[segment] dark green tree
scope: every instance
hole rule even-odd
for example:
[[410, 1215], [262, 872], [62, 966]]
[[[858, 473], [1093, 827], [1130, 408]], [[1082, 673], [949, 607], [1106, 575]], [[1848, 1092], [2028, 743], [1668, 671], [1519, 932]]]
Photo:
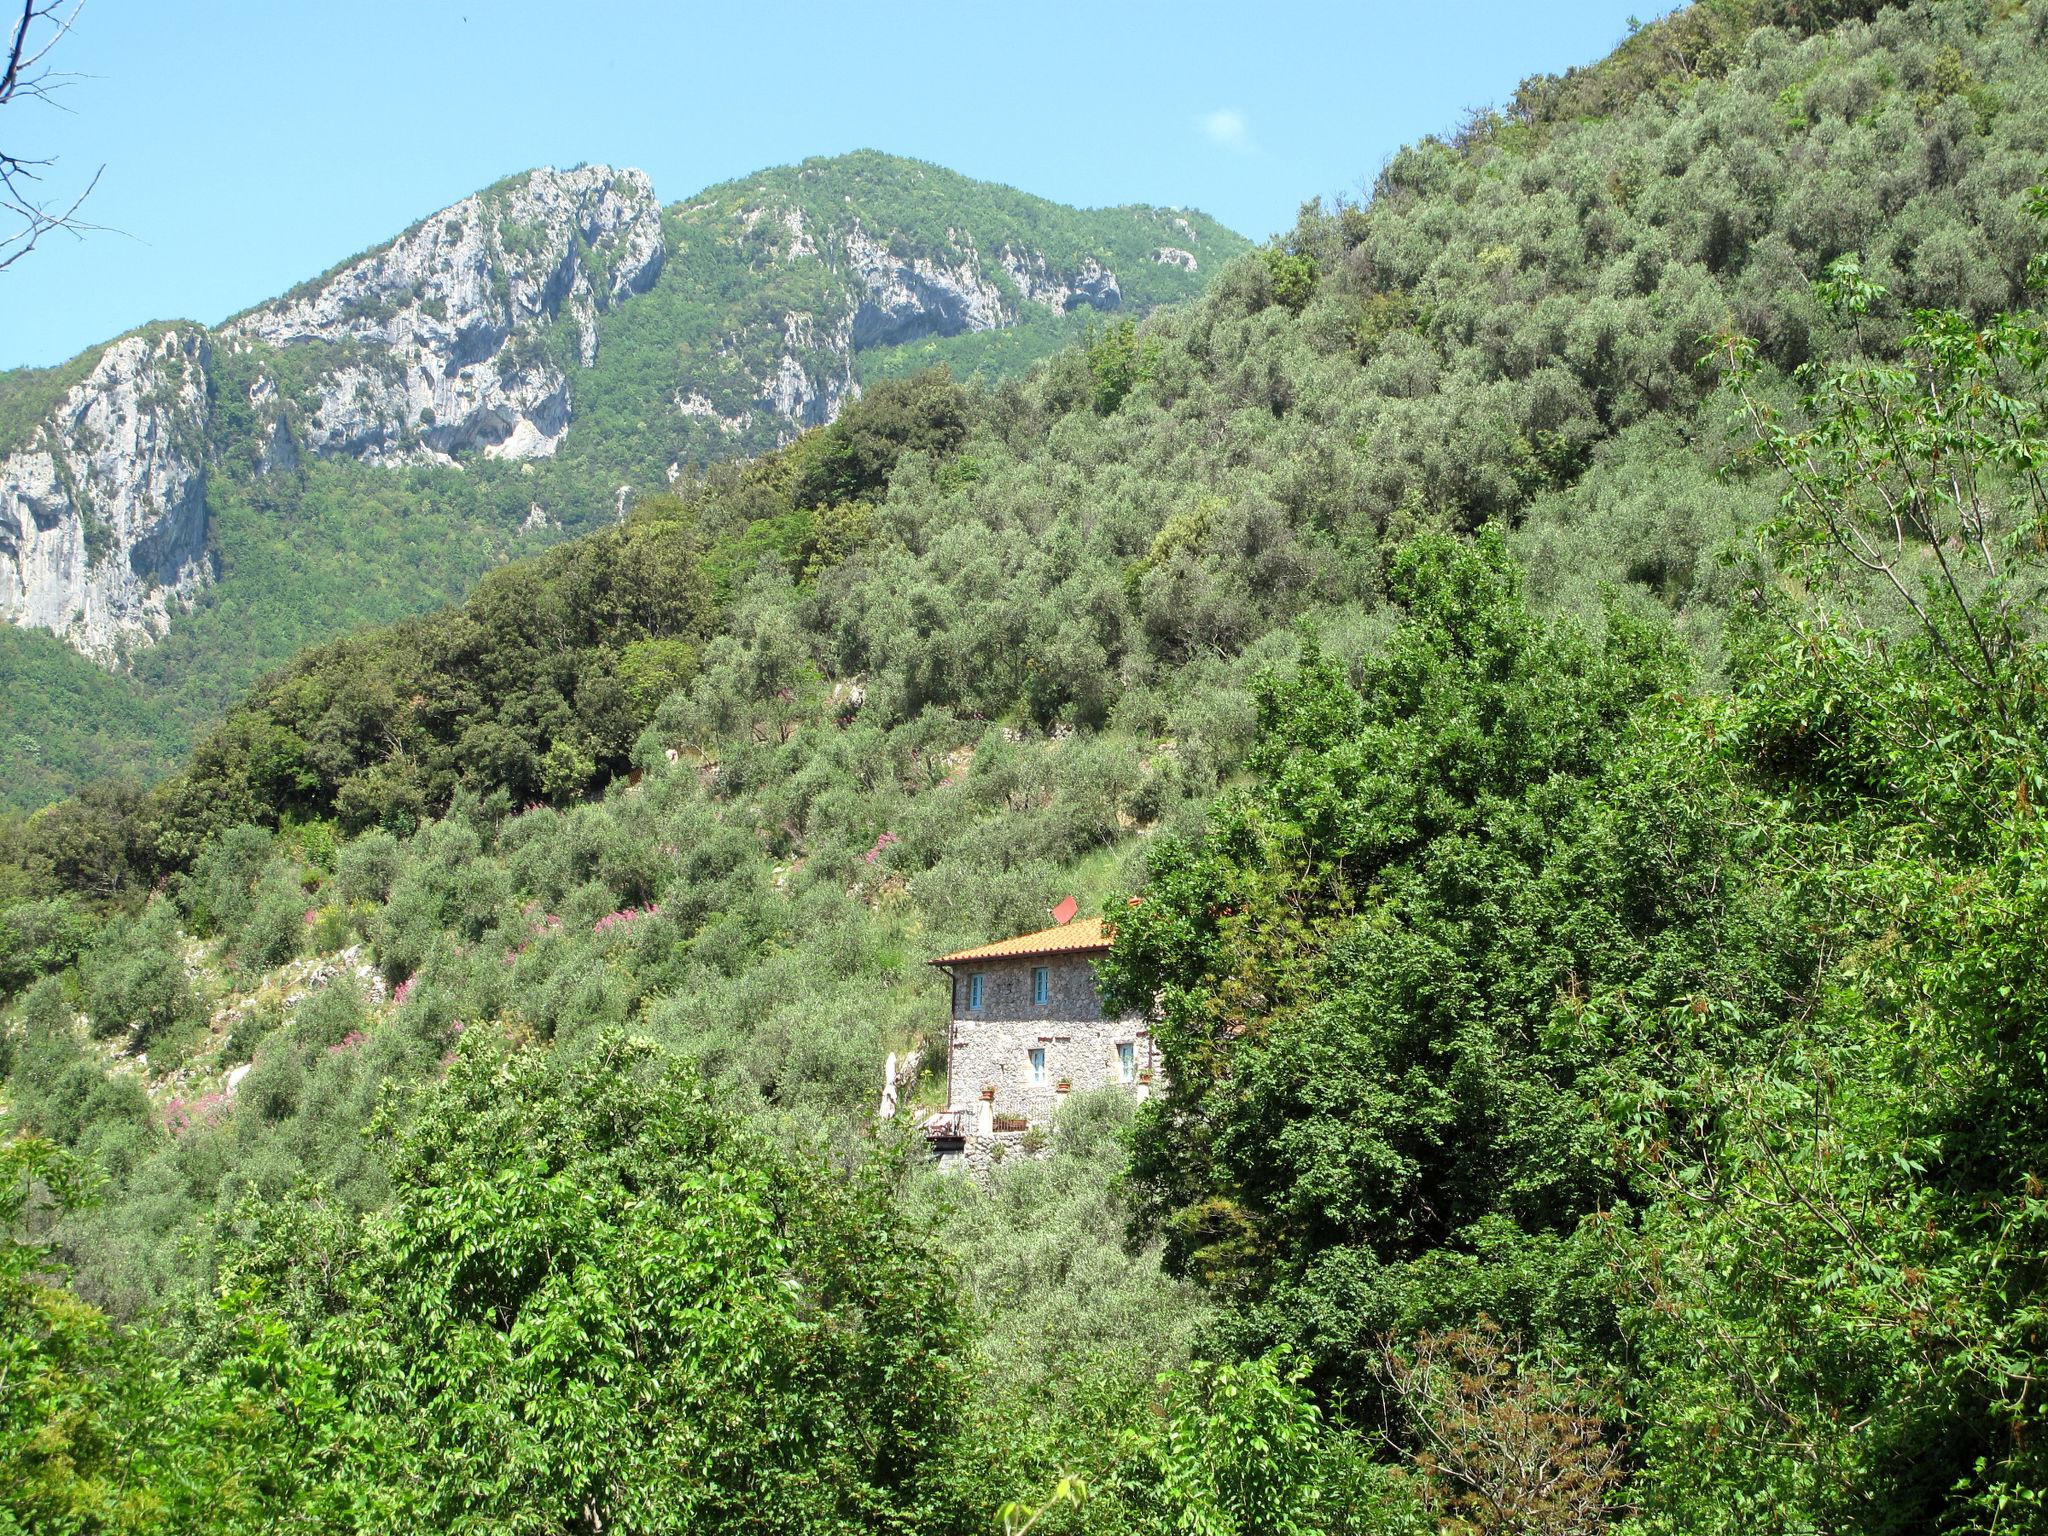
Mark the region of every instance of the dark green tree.
[[387, 1211], [350, 1223], [300, 1201], [263, 1214], [225, 1264], [222, 1352], [234, 1370], [260, 1367], [265, 1330], [280, 1325], [291, 1340], [284, 1382], [330, 1383], [319, 1416], [296, 1420], [289, 1447], [313, 1507], [383, 1530], [443, 1530], [477, 1518], [510, 1532], [902, 1529], [926, 1498], [926, 1466], [943, 1448], [958, 1409], [960, 1328], [945, 1271], [893, 1214], [883, 1163], [845, 1179], [739, 1125], [645, 1044], [607, 1035], [572, 1057], [505, 1049], [476, 1027], [447, 1077], [398, 1136]]
[[1710, 988], [1777, 1005], [1781, 960], [1737, 878], [1713, 794], [1695, 791], [1638, 720], [1687, 683], [1687, 666], [1668, 635], [1613, 612], [1600, 643], [1529, 614], [1500, 540], [1488, 534], [1474, 548], [1428, 536], [1407, 547], [1392, 570], [1403, 622], [1355, 687], [1310, 643], [1294, 670], [1263, 679], [1249, 790], [1218, 802], [1201, 842], [1168, 842], [1152, 856], [1144, 901], [1122, 921], [1105, 980], [1116, 1005], [1153, 1011], [1174, 1092], [1140, 1124], [1133, 1165], [1166, 1236], [1168, 1261], [1234, 1301], [1246, 1339], [1289, 1338], [1306, 1348], [1329, 1383], [1364, 1388], [1386, 1332], [1460, 1325], [1481, 1313], [1595, 1354], [1613, 1337], [1601, 1262], [1581, 1223], [1623, 1197], [1588, 1075], [1600, 1059], [1551, 1019], [1560, 1002], [1617, 990], [1667, 1000]]

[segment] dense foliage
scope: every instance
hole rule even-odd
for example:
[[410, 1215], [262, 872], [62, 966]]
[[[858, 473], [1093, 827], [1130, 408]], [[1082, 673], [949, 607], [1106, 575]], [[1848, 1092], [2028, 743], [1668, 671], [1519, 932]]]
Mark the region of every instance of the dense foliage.
[[[0, 1349], [29, 1406], [0, 1405], [1, 1516], [29, 1529], [889, 1529], [928, 1532], [2016, 1532], [2048, 1529], [2036, 1401], [2048, 1346], [2043, 805], [2048, 330], [2026, 287], [2043, 281], [2042, 7], [1761, 10], [1731, 3], [1653, 23], [1596, 69], [1528, 84], [1511, 110], [1396, 156], [1366, 206], [1316, 210], [1191, 307], [1091, 333], [1022, 382], [985, 391], [937, 371], [877, 385], [833, 427], [642, 501], [620, 525], [494, 574], [460, 607], [309, 651], [252, 692], [160, 789], [106, 786], [0, 829], [0, 1064], [7, 1071]], [[923, 956], [1029, 926], [1068, 891], [1117, 920], [1110, 989], [1155, 1017], [1170, 1090], [1142, 1108], [1087, 1095], [980, 1185], [923, 1170], [872, 1106], [888, 1053], [923, 1053], [906, 1114], [936, 1106], [943, 1003]]]
[[391, 1151], [389, 1203], [352, 1223], [295, 1200], [260, 1210], [222, 1278], [222, 1334], [210, 1342], [234, 1370], [269, 1329], [282, 1345], [270, 1368], [311, 1399], [285, 1431], [303, 1481], [284, 1498], [363, 1528], [441, 1530], [480, 1519], [502, 1530], [560, 1530], [565, 1514], [590, 1528], [696, 1528], [734, 1524], [802, 1532], [899, 1526], [930, 1497], [921, 1482], [958, 1409], [957, 1332], [944, 1273], [895, 1221], [879, 1165], [853, 1185], [718, 1114], [648, 1045], [600, 1035], [580, 1054], [507, 1051], [479, 1030]]
[[1559, 999], [1626, 994], [1651, 1008], [1713, 993], [1771, 1017], [1809, 966], [1769, 903], [1728, 874], [1738, 857], [1717, 799], [1685, 785], [1686, 756], [1658, 735], [1689, 670], [1667, 634], [1614, 614], [1597, 646], [1567, 621], [1549, 627], [1529, 616], [1498, 538], [1468, 550], [1434, 534], [1410, 543], [1389, 575], [1404, 618], [1384, 654], [1361, 665], [1355, 685], [1311, 647], [1292, 676], [1263, 681], [1250, 792], [1223, 801], [1200, 844], [1166, 843], [1150, 856], [1147, 901], [1122, 930], [1108, 980], [1130, 1007], [1161, 999], [1161, 1040], [1178, 1092], [1154, 1117], [1140, 1155], [1173, 1266], [1236, 1300], [1247, 1329], [1310, 1349], [1334, 1385], [1360, 1393], [1375, 1379], [1384, 1338], [1466, 1323], [1477, 1313], [1596, 1352], [1613, 1339], [1604, 1251], [1583, 1241], [1581, 1219], [1625, 1195], [1596, 1109], [1605, 1052], [1549, 1026]]
[[[1614, 1437], [1635, 1440], [1629, 1498], [1645, 1530], [2038, 1530], [2048, 1478], [2027, 1407], [2048, 1350], [2048, 1276], [2042, 1253], [2039, 802], [2048, 768], [2040, 630], [2048, 504], [2048, 331], [2038, 310], [1974, 325], [1956, 311], [1920, 310], [1898, 359], [1816, 367], [1789, 415], [1759, 396], [1754, 347], [1727, 344], [1762, 456], [1784, 475], [1782, 513], [1763, 533], [1770, 568], [1738, 633], [1730, 696], [1702, 699], [1634, 626], [1609, 620], [1604, 654], [1528, 618], [1496, 543], [1411, 542], [1391, 572], [1405, 623], [1353, 686], [1309, 650], [1296, 677], [1264, 682], [1251, 790], [1218, 803], [1202, 841], [1154, 850], [1147, 899], [1120, 931], [1109, 981], [1128, 1006], [1156, 1001], [1175, 1096], [1147, 1112], [1134, 1157], [1171, 1265], [1229, 1301], [1240, 1349], [1287, 1339], [1316, 1360], [1325, 1387], [1443, 1466], [1439, 1418], [1399, 1340], [1436, 1350], [1449, 1330], [1509, 1326], [1522, 1351], [1488, 1370], [1601, 1384]], [[1821, 306], [1856, 319], [1884, 297], [1845, 259], [1815, 289]], [[1586, 1444], [1590, 1399], [1529, 1432], [1555, 1467]]]

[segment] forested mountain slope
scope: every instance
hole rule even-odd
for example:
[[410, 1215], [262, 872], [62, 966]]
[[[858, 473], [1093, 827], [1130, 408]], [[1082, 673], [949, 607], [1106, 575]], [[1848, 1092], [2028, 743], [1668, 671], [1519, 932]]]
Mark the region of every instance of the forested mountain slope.
[[[934, 386], [878, 406], [875, 427], [806, 442], [745, 472], [683, 482], [630, 519], [701, 561], [711, 606], [684, 584], [661, 593], [677, 637], [716, 644], [701, 684], [759, 696], [780, 667], [861, 682], [864, 721], [895, 728], [933, 707], [969, 718], [1118, 726], [1196, 750], [1210, 676], [1238, 675], [1237, 655], [1307, 612], [1356, 628], [1378, 603], [1384, 542], [1422, 528], [1466, 530], [1492, 519], [1510, 530], [1540, 603], [1592, 615], [1607, 583], [1638, 605], [1658, 599], [1712, 663], [1735, 573], [1719, 553], [1773, 505], [1768, 482], [1728, 470], [1732, 438], [1708, 353], [1723, 328], [1751, 334], [1776, 373], [1855, 339], [1822, 313], [1809, 285], [1835, 256], [1854, 251], [1892, 295], [1869, 323], [1895, 321], [1914, 305], [1955, 305], [1979, 316], [2018, 297], [2032, 234], [2021, 209], [2048, 144], [2030, 10], [1991, 20], [1901, 11], [1802, 41], [1772, 30], [1723, 46], [1740, 67], [1679, 89], [1664, 76], [1596, 118], [1578, 115], [1600, 80], [1531, 85], [1518, 105], [1393, 157], [1369, 206], [1311, 212], [1283, 246], [1230, 267], [1205, 299], [1059, 355], [1026, 383], [983, 396]], [[363, 655], [435, 657], [412, 630], [309, 655], [261, 692], [193, 770], [199, 803], [326, 815], [356, 775], [395, 772], [432, 786], [402, 799], [412, 815], [444, 805], [458, 778], [527, 799], [542, 781], [458, 763], [432, 687], [384, 689], [375, 727], [315, 725], [334, 705], [305, 675], [378, 676]], [[655, 701], [606, 715], [580, 683], [555, 681], [533, 707], [518, 688], [478, 692], [536, 759], [558, 748], [607, 771], [621, 765]], [[303, 788], [221, 793], [210, 766], [254, 724], [334, 732], [338, 746]], [[463, 644], [484, 658], [520, 654], [521, 641], [489, 626]], [[604, 668], [642, 633], [620, 630], [575, 653]], [[478, 624], [478, 609], [431, 625]], [[374, 795], [351, 818], [381, 817]]]
[[[1146, 209], [1074, 210], [918, 163], [866, 152], [759, 175], [663, 210], [643, 174], [595, 166], [514, 176], [431, 216], [386, 243], [211, 331], [183, 323], [148, 328], [57, 368], [0, 375], [0, 614], [28, 634], [0, 633], [0, 770], [9, 803], [33, 807], [88, 778], [122, 770], [154, 776], [254, 677], [314, 640], [444, 603], [505, 557], [603, 523], [686, 466], [764, 450], [831, 418], [865, 372], [884, 373], [939, 346], [964, 374], [1007, 375], [1108, 316], [1191, 295], [1244, 243], [1202, 215]], [[113, 671], [97, 678], [38, 637], [42, 631]]]
[[[2039, 1530], [2043, 968], [2039, 804], [2048, 791], [2039, 628], [2048, 348], [2029, 287], [2048, 279], [2048, 6], [1697, 7], [1641, 30], [1611, 58], [1393, 158], [1364, 206], [1308, 210], [1289, 239], [1235, 261], [1202, 299], [1096, 335], [991, 390], [936, 371], [878, 382], [831, 423], [753, 461], [681, 476], [609, 528], [491, 574], [458, 606], [309, 650], [246, 696], [160, 788], [105, 787], [0, 827], [0, 979], [23, 1230], [0, 1299], [42, 1415], [0, 1422], [25, 1509], [74, 1512], [161, 1488], [161, 1529], [434, 1528], [455, 1518], [675, 1529], [1183, 1530], [1439, 1531]], [[1001, 1169], [986, 1189], [934, 1182], [868, 1119], [885, 1053], [926, 1049], [925, 1103], [946, 1013], [921, 958], [1026, 925], [1067, 892], [1121, 919], [1109, 981], [1156, 1022], [1177, 1091], [1120, 1133], [1117, 1105], [1073, 1105], [1045, 1162]], [[793, 1443], [815, 1475], [747, 1502]], [[64, 1209], [78, 1168], [106, 1174], [98, 1205]]]

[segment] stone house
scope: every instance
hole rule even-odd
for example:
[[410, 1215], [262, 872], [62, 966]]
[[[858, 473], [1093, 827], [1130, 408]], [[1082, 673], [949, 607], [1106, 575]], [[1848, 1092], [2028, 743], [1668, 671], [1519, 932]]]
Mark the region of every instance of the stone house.
[[1151, 1093], [1156, 1071], [1152, 1039], [1142, 1016], [1105, 1017], [1096, 987], [1096, 964], [1109, 949], [1113, 932], [1100, 918], [1074, 919], [1071, 899], [1055, 912], [1056, 926], [936, 958], [928, 963], [946, 972], [952, 988], [947, 1048], [947, 1108], [929, 1119], [925, 1130], [942, 1162], [960, 1158], [977, 1167], [988, 1161], [993, 1147], [1019, 1141], [1049, 1121], [1069, 1094], [1115, 1083], [1140, 1101]]

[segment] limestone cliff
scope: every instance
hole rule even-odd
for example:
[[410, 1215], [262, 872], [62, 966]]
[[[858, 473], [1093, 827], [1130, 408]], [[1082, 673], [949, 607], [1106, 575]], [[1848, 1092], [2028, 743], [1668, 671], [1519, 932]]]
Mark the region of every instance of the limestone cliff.
[[[566, 172], [539, 169], [468, 198], [418, 224], [389, 244], [209, 333], [182, 325], [114, 342], [0, 465], [0, 621], [50, 630], [93, 659], [115, 663], [125, 649], [153, 642], [210, 575], [206, 494], [214, 348], [251, 354], [247, 398], [261, 429], [252, 458], [266, 473], [294, 469], [303, 455], [344, 455], [375, 463], [447, 461], [466, 452], [515, 460], [552, 454], [570, 419], [570, 374], [595, 363], [598, 315], [653, 284], [665, 257], [659, 205], [643, 172], [597, 166]], [[274, 354], [294, 353], [295, 394], [280, 387]]]
[[106, 347], [86, 377], [67, 391], [20, 448], [0, 461], [0, 621], [54, 631], [87, 656], [110, 663], [126, 645], [151, 643], [210, 576], [205, 498], [209, 339], [196, 327], [173, 326], [152, 334], [132, 335]]
[[[87, 657], [111, 666], [159, 637], [221, 566], [221, 597], [287, 571], [277, 559], [239, 561], [234, 532], [210, 525], [207, 503], [249, 490], [252, 504], [290, 508], [307, 490], [301, 467], [324, 458], [322, 496], [386, 498], [388, 468], [456, 464], [482, 477], [518, 473], [530, 537], [583, 527], [700, 463], [763, 451], [832, 419], [868, 378], [944, 360], [991, 377], [1021, 368], [1084, 331], [1076, 316], [1146, 310], [1197, 292], [1196, 257], [1209, 268], [1245, 244], [1212, 221], [1160, 208], [1076, 210], [917, 162], [865, 152], [762, 172], [664, 210], [643, 172], [598, 166], [520, 173], [424, 219], [391, 241], [214, 328], [156, 325], [58, 367], [0, 378], [0, 624], [48, 629]], [[555, 457], [568, 432], [591, 451]], [[263, 595], [289, 608], [288, 589]]]
[[[778, 287], [800, 294], [788, 307], [766, 306], [719, 338], [711, 381], [724, 387], [707, 393], [700, 378], [674, 393], [673, 408], [682, 416], [706, 418], [733, 438], [761, 447], [830, 420], [857, 389], [855, 353], [927, 339], [1007, 329], [1041, 315], [1064, 315], [1080, 308], [1115, 312], [1124, 302], [1117, 274], [1091, 255], [1058, 256], [1008, 240], [985, 254], [972, 231], [953, 226], [921, 236], [878, 226], [854, 211], [819, 213], [800, 199], [755, 186], [744, 199], [703, 201], [680, 210], [697, 242], [745, 251], [756, 270], [784, 268]], [[756, 424], [774, 429], [765, 443]]]
[[652, 285], [666, 257], [659, 207], [645, 173], [592, 165], [574, 171], [536, 170], [469, 197], [418, 224], [388, 245], [225, 326], [228, 343], [318, 349], [312, 387], [295, 401], [301, 450], [386, 463], [439, 461], [475, 451], [495, 458], [524, 459], [553, 454], [569, 422], [571, 372], [596, 363], [598, 314]]

